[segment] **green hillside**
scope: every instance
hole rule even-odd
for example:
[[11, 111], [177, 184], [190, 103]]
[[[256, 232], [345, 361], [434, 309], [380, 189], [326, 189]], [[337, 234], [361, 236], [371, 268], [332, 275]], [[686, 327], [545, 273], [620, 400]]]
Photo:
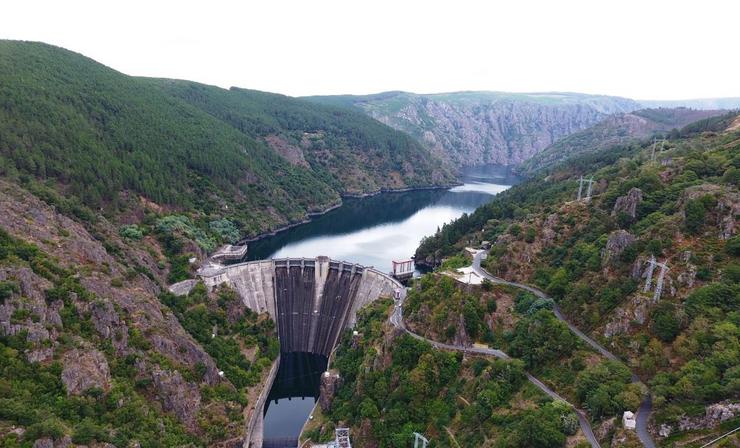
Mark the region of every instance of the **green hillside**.
[[[465, 246], [491, 240], [493, 245], [483, 265], [492, 274], [512, 281], [534, 285], [547, 292], [572, 322], [620, 356], [649, 388], [653, 398], [655, 437], [661, 446], [679, 446], [688, 440], [707, 442], [711, 436], [737, 427], [737, 417], [721, 423], [704, 418], [710, 405], [721, 406], [740, 401], [740, 314], [740, 241], [736, 221], [740, 208], [740, 116], [729, 114], [695, 122], [674, 133], [652, 161], [652, 140], [634, 142], [575, 157], [497, 196], [492, 202], [442, 228], [437, 234], [423, 240], [416, 253], [416, 261], [435, 265], [450, 257], [460, 257]], [[591, 397], [578, 395], [577, 401], [594, 415], [608, 418], [635, 407], [620, 401], [625, 389], [604, 390]], [[547, 345], [533, 341], [539, 351], [535, 371], [563, 392], [573, 383], [566, 369], [567, 363], [547, 374]], [[427, 310], [415, 317], [429, 330], [444, 335], [446, 325], [455, 320], [437, 312], [438, 301], [431, 300]], [[482, 339], [517, 353], [518, 326], [512, 330], [493, 327]], [[579, 176], [595, 179], [591, 201], [576, 201]], [[655, 268], [646, 292], [650, 257], [668, 266], [659, 298], [656, 294], [660, 268]], [[671, 434], [666, 440], [656, 433], [663, 424]], [[476, 305], [480, 310], [470, 314], [481, 322], [485, 307]], [[459, 314], [468, 322], [464, 309]], [[555, 359], [565, 359], [554, 351]]]
[[[412, 186], [449, 184], [453, 177], [416, 142], [360, 114], [309, 105], [303, 101], [265, 93], [223, 89], [186, 82], [135, 78], [122, 74], [75, 53], [45, 44], [2, 40], [0, 50], [0, 173], [25, 182], [42, 181], [91, 208], [101, 208], [108, 213], [139, 207], [139, 196], [163, 210], [196, 211], [212, 217], [228, 217], [238, 223], [244, 235], [252, 235], [306, 218], [307, 213], [320, 211], [338, 202], [342, 193], [367, 193], [383, 188], [404, 188]], [[300, 159], [305, 150], [307, 163], [298, 163], [274, 148], [285, 146]], [[336, 173], [355, 173], [356, 181]], [[269, 145], [263, 137], [277, 135]], [[403, 160], [415, 160], [412, 167]], [[305, 139], [305, 148], [297, 144]]]
[[697, 110], [680, 107], [672, 108], [643, 109], [629, 113], [615, 114], [588, 128], [562, 138], [521, 164], [518, 170], [523, 173], [530, 174], [542, 169], [550, 168], [572, 157], [604, 149], [619, 144], [625, 144], [631, 141], [649, 137], [661, 138], [670, 131], [676, 130], [698, 120], [727, 113], [722, 110]]

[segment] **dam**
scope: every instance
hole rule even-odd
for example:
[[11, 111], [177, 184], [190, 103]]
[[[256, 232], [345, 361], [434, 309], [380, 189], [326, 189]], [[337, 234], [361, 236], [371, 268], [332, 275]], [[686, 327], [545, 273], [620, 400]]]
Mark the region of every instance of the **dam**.
[[[354, 326], [358, 309], [382, 297], [392, 297], [402, 285], [388, 275], [372, 268], [319, 256], [315, 258], [287, 258], [252, 261], [229, 265], [210, 264], [200, 269], [198, 275], [210, 290], [225, 283], [235, 290], [246, 307], [258, 313], [268, 313], [276, 324], [281, 350], [278, 370], [274, 368], [247, 424], [247, 433], [244, 446], [268, 447], [296, 446], [298, 433], [318, 397], [318, 380], [344, 329]], [[278, 412], [280, 399], [294, 400]]]
[[347, 262], [336, 261], [321, 256], [314, 259], [292, 258], [254, 261], [225, 266], [213, 265], [203, 268], [198, 274], [209, 289], [225, 283], [235, 289], [246, 307], [258, 313], [267, 312], [276, 324], [282, 352], [303, 352], [321, 355], [327, 357], [335, 346], [343, 329], [354, 324], [358, 309], [382, 296], [391, 297], [401, 285], [389, 276], [374, 269]]

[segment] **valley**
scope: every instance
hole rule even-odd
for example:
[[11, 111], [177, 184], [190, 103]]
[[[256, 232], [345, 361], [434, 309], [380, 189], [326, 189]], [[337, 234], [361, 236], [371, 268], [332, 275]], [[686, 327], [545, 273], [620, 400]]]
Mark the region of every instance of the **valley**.
[[[226, 88], [186, 80], [129, 76], [79, 54], [40, 42], [0, 41], [0, 446], [25, 448], [210, 446], [217, 447], [326, 447], [337, 439], [337, 428], [348, 428], [353, 447], [410, 447], [418, 432], [435, 447], [539, 448], [562, 447], [698, 447], [740, 425], [740, 235], [740, 119], [733, 98], [674, 103], [575, 93], [464, 92], [423, 94], [393, 91], [369, 95], [288, 96], [236, 87]], [[413, 258], [413, 278], [393, 279], [391, 262]], [[238, 260], [216, 260], [215, 251], [227, 244], [246, 244]], [[731, 435], [716, 446], [734, 446], [738, 439]]]

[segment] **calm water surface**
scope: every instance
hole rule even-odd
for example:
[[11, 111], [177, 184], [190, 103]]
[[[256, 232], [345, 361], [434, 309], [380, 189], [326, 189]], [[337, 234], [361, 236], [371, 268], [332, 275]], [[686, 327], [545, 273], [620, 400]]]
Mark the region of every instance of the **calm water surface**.
[[492, 196], [508, 188], [518, 182], [518, 178], [506, 167], [490, 165], [468, 169], [463, 173], [463, 185], [447, 190], [426, 190], [401, 193], [386, 193], [363, 199], [346, 199], [343, 206], [317, 218], [311, 222], [280, 233], [273, 237], [250, 243], [247, 258], [251, 260], [284, 257], [303, 257], [312, 258], [320, 255], [368, 266], [373, 266], [385, 272], [391, 271], [391, 260], [411, 258], [423, 237], [434, 233], [437, 228], [491, 200]]
[[[519, 179], [506, 168], [499, 166], [482, 166], [467, 170], [463, 175], [464, 184], [448, 190], [425, 190], [400, 193], [386, 193], [364, 199], [346, 199], [341, 207], [317, 218], [311, 222], [256, 242], [250, 243], [247, 258], [251, 260], [284, 257], [302, 257], [311, 258], [321, 255], [376, 268], [387, 272], [391, 270], [391, 260], [411, 258], [422, 237], [435, 233], [437, 228], [491, 200], [494, 195], [517, 183]], [[306, 353], [283, 353], [277, 377], [265, 407], [264, 435], [266, 444], [273, 447], [292, 446], [318, 397], [320, 374], [326, 369], [326, 358]]]

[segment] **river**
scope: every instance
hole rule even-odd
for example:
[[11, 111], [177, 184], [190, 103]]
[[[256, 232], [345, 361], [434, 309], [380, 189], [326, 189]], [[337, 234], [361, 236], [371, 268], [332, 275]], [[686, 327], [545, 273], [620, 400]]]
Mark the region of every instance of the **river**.
[[[334, 259], [357, 263], [387, 272], [391, 271], [391, 260], [410, 258], [424, 236], [433, 234], [437, 228], [491, 200], [494, 196], [520, 181], [507, 167], [487, 165], [464, 170], [462, 185], [446, 190], [424, 190], [382, 194], [362, 199], [345, 199], [342, 206], [316, 218], [310, 222], [281, 232], [274, 236], [250, 243], [247, 258], [251, 260], [286, 257], [313, 257], [324, 255]], [[296, 437], [318, 397], [319, 377], [325, 367], [326, 359], [305, 353], [283, 354], [277, 381], [271, 390], [270, 399], [265, 407], [264, 437], [266, 442], [272, 439], [275, 443], [270, 446], [283, 446], [278, 440], [285, 441], [285, 446], [292, 444], [291, 438]]]

